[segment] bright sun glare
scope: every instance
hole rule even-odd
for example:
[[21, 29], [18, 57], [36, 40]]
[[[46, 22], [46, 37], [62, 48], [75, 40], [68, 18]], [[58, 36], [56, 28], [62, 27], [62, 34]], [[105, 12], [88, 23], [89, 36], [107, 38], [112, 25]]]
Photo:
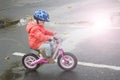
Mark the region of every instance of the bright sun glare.
[[93, 30], [96, 32], [101, 32], [109, 28], [110, 26], [111, 21], [110, 20], [109, 15], [105, 14], [96, 14], [98, 15], [94, 15], [93, 21], [94, 25], [93, 26]]

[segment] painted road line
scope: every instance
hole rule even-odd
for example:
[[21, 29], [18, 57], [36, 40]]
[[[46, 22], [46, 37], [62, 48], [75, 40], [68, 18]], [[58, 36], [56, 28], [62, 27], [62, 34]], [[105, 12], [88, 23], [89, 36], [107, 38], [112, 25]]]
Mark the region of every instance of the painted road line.
[[14, 52], [13, 55], [18, 56], [23, 56], [27, 53], [15, 52]]
[[[119, 71], [120, 70], [120, 66], [115, 66], [102, 64], [98, 64], [86, 62], [82, 62], [78, 61], [78, 65], [92, 67], [99, 68], [103, 68], [108, 69], [115, 70]], [[21, 56], [21, 57], [25, 55], [25, 53], [18, 52], [14, 52], [13, 55], [17, 56]], [[57, 60], [54, 61], [57, 62]]]
[[98, 64], [85, 62], [78, 62], [78, 65], [86, 66], [90, 67], [103, 68], [115, 70], [120, 70], [120, 66], [115, 66], [102, 64]]

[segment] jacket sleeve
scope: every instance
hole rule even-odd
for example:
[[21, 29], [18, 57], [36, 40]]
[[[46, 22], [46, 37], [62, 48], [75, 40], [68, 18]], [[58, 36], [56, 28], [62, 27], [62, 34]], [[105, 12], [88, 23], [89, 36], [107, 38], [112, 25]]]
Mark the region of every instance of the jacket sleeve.
[[41, 41], [46, 41], [52, 38], [50, 37], [52, 36], [46, 35], [45, 35], [42, 33], [41, 32], [39, 29], [35, 28], [33, 29], [32, 30], [32, 36], [33, 36], [37, 39]]
[[45, 34], [48, 35], [52, 35], [50, 36], [54, 35], [54, 32], [49, 30], [45, 29]]

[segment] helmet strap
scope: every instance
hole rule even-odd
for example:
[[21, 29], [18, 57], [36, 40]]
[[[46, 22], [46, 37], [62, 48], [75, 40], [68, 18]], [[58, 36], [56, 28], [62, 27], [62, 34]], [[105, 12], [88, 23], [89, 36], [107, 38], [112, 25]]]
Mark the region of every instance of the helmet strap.
[[39, 24], [39, 20], [37, 18], [36, 20], [37, 24]]
[[39, 24], [39, 20], [34, 16], [33, 16], [37, 23], [38, 24]]

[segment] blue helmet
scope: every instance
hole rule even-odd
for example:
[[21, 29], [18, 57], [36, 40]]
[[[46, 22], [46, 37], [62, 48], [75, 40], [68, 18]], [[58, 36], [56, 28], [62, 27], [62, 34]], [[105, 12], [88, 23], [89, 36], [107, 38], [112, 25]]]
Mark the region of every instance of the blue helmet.
[[35, 19], [48, 22], [50, 21], [49, 18], [49, 14], [44, 10], [37, 10], [36, 12], [35, 10], [34, 17]]

